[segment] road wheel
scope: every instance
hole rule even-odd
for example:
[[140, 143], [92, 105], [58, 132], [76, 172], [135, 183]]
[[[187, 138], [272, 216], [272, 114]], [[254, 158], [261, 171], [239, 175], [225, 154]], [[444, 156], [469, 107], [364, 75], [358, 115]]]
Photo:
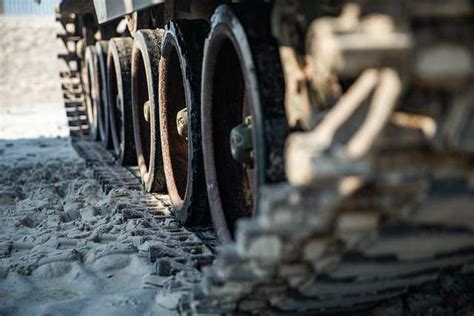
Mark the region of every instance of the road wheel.
[[99, 138], [103, 146], [107, 149], [111, 149], [112, 145], [112, 141], [110, 133], [109, 111], [108, 104], [107, 77], [107, 61], [108, 45], [108, 41], [98, 41], [95, 46], [97, 59], [96, 68], [97, 76], [96, 74], [97, 82], [97, 101], [98, 106], [97, 106], [99, 133]]
[[140, 172], [146, 192], [166, 192], [166, 185], [163, 167], [160, 133], [158, 88], [159, 76], [158, 72], [161, 53], [161, 42], [163, 34], [163, 30], [139, 30], [135, 35], [132, 56], [132, 95], [134, 131], [136, 150]]
[[164, 168], [167, 188], [178, 219], [188, 225], [196, 226], [209, 222], [207, 194], [203, 188], [205, 184], [202, 153], [201, 124], [201, 102], [200, 97], [202, 56], [204, 40], [208, 30], [207, 22], [200, 20], [189, 20], [185, 21], [173, 21], [168, 24], [163, 38], [162, 55], [160, 62], [160, 108], [161, 136]]
[[85, 64], [84, 71], [85, 102], [86, 106], [87, 116], [90, 133], [90, 136], [94, 141], [99, 139], [99, 127], [97, 101], [98, 94], [97, 87], [97, 81], [96, 72], [97, 58], [95, 46], [88, 46], [85, 51], [84, 64]]
[[255, 212], [261, 185], [280, 182], [285, 179], [283, 158], [284, 144], [288, 132], [288, 128], [284, 105], [284, 85], [278, 48], [270, 32], [269, 7], [265, 5], [250, 8], [236, 7], [234, 13], [228, 5], [218, 7], [212, 19], [211, 31], [206, 41], [203, 64], [202, 95], [202, 129], [204, 160], [208, 194], [212, 219], [220, 240], [225, 243], [232, 240], [235, 224], [239, 218], [252, 216]]
[[137, 164], [136, 150], [134, 141], [132, 108], [131, 95], [131, 57], [133, 40], [130, 38], [113, 38], [109, 43], [107, 65], [108, 87], [108, 95], [111, 137], [112, 135], [113, 151], [119, 164], [128, 166]]

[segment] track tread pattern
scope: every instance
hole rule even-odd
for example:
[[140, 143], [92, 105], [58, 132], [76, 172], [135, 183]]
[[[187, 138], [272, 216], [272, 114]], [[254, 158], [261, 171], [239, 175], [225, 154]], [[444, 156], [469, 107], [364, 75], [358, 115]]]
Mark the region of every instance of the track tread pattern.
[[68, 124], [71, 137], [81, 137], [89, 134], [89, 130], [84, 99], [82, 93], [82, 86], [80, 74], [80, 70], [81, 60], [76, 54], [75, 50], [77, 42], [82, 38], [79, 35], [79, 23], [77, 17], [72, 14], [57, 14], [56, 19], [62, 26], [63, 32], [57, 34], [57, 38], [61, 39], [67, 52], [58, 54], [58, 59], [63, 61], [67, 70], [60, 71], [60, 79], [62, 92], [65, 106], [67, 113]]

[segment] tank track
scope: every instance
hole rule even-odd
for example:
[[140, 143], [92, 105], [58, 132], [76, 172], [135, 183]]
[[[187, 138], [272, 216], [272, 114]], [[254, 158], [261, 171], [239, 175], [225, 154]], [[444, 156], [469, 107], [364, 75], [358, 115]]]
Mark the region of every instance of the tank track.
[[[342, 208], [336, 207], [325, 209], [326, 200], [332, 198], [330, 192], [323, 192], [319, 195], [308, 196], [290, 187], [282, 186], [269, 189], [267, 194], [279, 197], [269, 200], [266, 208], [258, 218], [240, 223], [236, 246], [226, 247], [220, 252], [215, 263], [205, 276], [202, 286], [194, 294], [190, 301], [193, 311], [200, 313], [239, 311], [243, 312], [272, 311], [277, 313], [306, 312], [333, 312], [350, 309], [363, 309], [394, 296], [406, 293], [409, 289], [437, 279], [443, 272], [472, 274], [474, 270], [474, 235], [471, 218], [470, 227], [447, 223], [423, 223], [415, 216], [409, 216], [399, 220], [376, 220], [377, 216], [385, 216], [376, 212], [369, 214], [363, 208], [345, 215], [340, 214]], [[390, 197], [367, 192], [356, 201], [331, 201], [351, 207], [352, 202], [362, 206], [375, 198], [380, 202]], [[443, 197], [436, 192], [436, 183], [429, 194], [434, 201]], [[420, 258], [410, 258], [409, 254], [418, 254]], [[314, 204], [321, 205], [315, 211]], [[465, 193], [472, 199], [472, 193]]]
[[60, 77], [62, 93], [71, 137], [80, 137], [88, 135], [89, 131], [86, 108], [83, 95], [83, 91], [81, 75], [81, 61], [79, 57], [76, 53], [76, 47], [81, 38], [79, 31], [80, 25], [78, 20], [74, 14], [57, 14], [56, 19], [62, 26], [63, 32], [57, 34], [57, 38], [63, 42], [66, 52], [58, 55], [58, 59], [64, 61], [65, 69], [60, 72]]
[[[191, 310], [195, 313], [271, 313], [282, 314], [334, 312], [365, 309], [390, 298], [402, 295], [426, 283], [437, 284], [443, 274], [460, 275], [466, 279], [472, 278], [474, 270], [474, 160], [471, 134], [473, 126], [474, 96], [471, 91], [450, 90], [449, 81], [444, 78], [435, 78], [435, 84], [426, 89], [428, 94], [444, 91], [445, 97], [436, 96], [430, 101], [407, 94], [400, 99], [401, 106], [394, 108], [381, 128], [376, 134], [367, 154], [354, 159], [346, 156], [346, 148], [353, 138], [362, 134], [356, 129], [364, 125], [378, 126], [382, 119], [382, 115], [371, 121], [369, 110], [358, 110], [341, 127], [328, 147], [321, 146], [322, 129], [291, 135], [287, 141], [286, 167], [289, 183], [266, 187], [261, 194], [262, 200], [256, 217], [239, 222], [235, 243], [220, 250], [213, 266], [207, 270], [200, 285], [183, 305], [183, 310]], [[436, 135], [429, 137], [420, 132], [420, 126], [396, 123], [397, 117], [410, 119], [427, 118], [436, 126]], [[456, 39], [467, 54], [473, 50], [469, 36]], [[436, 25], [440, 28], [452, 29], [458, 20], [439, 20]], [[425, 84], [433, 79], [418, 77], [421, 82], [413, 83], [413, 89], [425, 89]], [[424, 22], [423, 18], [414, 17], [420, 29], [426, 30], [433, 26]], [[323, 126], [332, 118], [326, 113], [317, 126]], [[472, 73], [466, 79], [472, 86]], [[436, 43], [442, 39], [434, 37], [430, 39]], [[467, 121], [454, 118], [464, 117]], [[423, 37], [415, 33], [415, 38]]]
[[[142, 250], [151, 262], [156, 262], [159, 275], [168, 276], [189, 268], [205, 269], [202, 280], [181, 302], [181, 312], [185, 314], [199, 313], [272, 312], [279, 314], [292, 313], [332, 312], [364, 309], [428, 284], [439, 288], [445, 274], [462, 274], [461, 280], [474, 279], [474, 223], [468, 209], [451, 209], [452, 222], [436, 223], [436, 217], [425, 218], [412, 214], [400, 217], [386, 209], [368, 215], [365, 207], [358, 210], [354, 205], [362, 206], [386, 203], [387, 198], [399, 189], [399, 194], [392, 201], [406, 200], [418, 186], [408, 186], [389, 186], [382, 188], [369, 188], [349, 198], [341, 199], [326, 189], [317, 195], [312, 192], [303, 192], [288, 185], [280, 185], [267, 188], [265, 195], [270, 197], [260, 215], [253, 219], [240, 221], [236, 243], [222, 247], [216, 252], [216, 236], [210, 231], [195, 232], [187, 230], [178, 224], [170, 213], [166, 196], [141, 192], [140, 204], [132, 208], [120, 210], [126, 220], [151, 215], [162, 227], [156, 238], [173, 246], [168, 249], [161, 245]], [[72, 139], [73, 147], [92, 170], [95, 178], [106, 192], [116, 189], [141, 191], [139, 175], [135, 169], [117, 165], [112, 155], [97, 143], [82, 139]], [[424, 199], [441, 204], [450, 201], [439, 188], [453, 184], [456, 194], [453, 199], [467, 198], [472, 200], [472, 188], [464, 181], [451, 179], [433, 182]], [[344, 214], [343, 207], [353, 209], [350, 214]], [[384, 220], [373, 220], [380, 215]], [[399, 208], [392, 204], [392, 210]]]
[[[151, 216], [156, 224], [161, 227], [156, 236], [149, 239], [153, 241], [160, 240], [159, 244], [151, 244], [144, 251], [151, 262], [156, 262], [158, 273], [163, 276], [167, 276], [177, 273], [186, 267], [199, 269], [203, 266], [212, 264], [217, 241], [212, 231], [205, 230], [197, 231], [191, 231], [179, 225], [170, 212], [170, 204], [167, 196], [141, 192], [142, 186], [138, 170], [117, 165], [112, 155], [102, 148], [100, 144], [86, 140], [73, 138], [72, 144], [77, 153], [86, 161], [86, 165], [92, 170], [94, 179], [100, 184], [104, 192], [108, 193], [112, 190], [117, 190], [137, 191], [140, 197], [139, 202], [121, 210], [124, 220], [127, 220]], [[171, 246], [169, 248], [163, 247], [163, 243]], [[140, 236], [139, 231], [136, 236]]]

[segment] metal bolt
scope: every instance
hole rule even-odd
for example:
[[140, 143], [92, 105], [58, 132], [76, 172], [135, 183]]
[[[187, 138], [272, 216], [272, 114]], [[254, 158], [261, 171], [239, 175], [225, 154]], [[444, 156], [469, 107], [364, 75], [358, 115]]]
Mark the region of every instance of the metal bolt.
[[117, 94], [116, 97], [116, 108], [121, 109], [122, 107], [122, 100], [119, 94]]
[[188, 127], [188, 119], [187, 108], [183, 108], [185, 109], [181, 110], [177, 113], [176, 122], [178, 134], [182, 137], [184, 137], [187, 141]]
[[253, 164], [253, 153], [252, 130], [252, 125], [251, 118], [249, 115], [245, 120], [245, 122], [236, 126], [231, 130], [230, 137], [231, 153], [233, 157], [236, 161], [251, 165]]
[[150, 122], [151, 103], [150, 100], [147, 100], [144, 104], [143, 108], [144, 118], [146, 122]]

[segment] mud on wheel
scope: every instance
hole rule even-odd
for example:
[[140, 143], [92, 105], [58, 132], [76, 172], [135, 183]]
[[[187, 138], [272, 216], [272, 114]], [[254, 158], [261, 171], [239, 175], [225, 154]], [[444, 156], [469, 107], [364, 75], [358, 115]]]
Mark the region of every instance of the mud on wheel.
[[180, 221], [189, 225], [196, 226], [208, 223], [208, 203], [206, 193], [203, 189], [205, 185], [203, 165], [200, 115], [201, 111], [200, 89], [202, 54], [205, 37], [208, 31], [208, 25], [206, 21], [198, 20], [190, 21], [173, 21], [168, 24], [162, 42], [162, 56], [160, 62], [160, 126], [164, 168], [168, 192], [177, 217]]

